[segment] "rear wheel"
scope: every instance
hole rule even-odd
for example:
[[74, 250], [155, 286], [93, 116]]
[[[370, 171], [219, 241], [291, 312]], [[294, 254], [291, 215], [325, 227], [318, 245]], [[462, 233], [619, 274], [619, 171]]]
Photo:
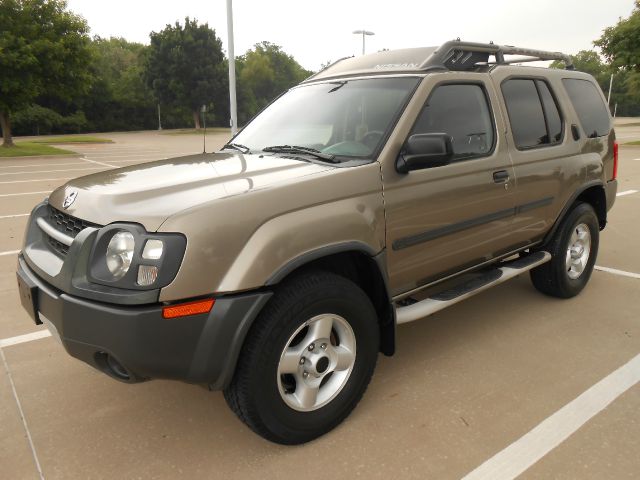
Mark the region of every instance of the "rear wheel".
[[599, 243], [599, 225], [597, 216], [591, 205], [584, 203], [578, 203], [573, 208], [564, 218], [547, 248], [553, 257], [550, 261], [534, 269], [530, 273], [533, 285], [540, 291], [548, 295], [563, 298], [569, 298], [578, 294], [586, 285], [591, 275], [597, 255]]
[[228, 404], [234, 411], [252, 430], [271, 441], [286, 444], [297, 444], [309, 441], [327, 432], [339, 424], [357, 404], [367, 387], [375, 367], [379, 343], [379, 333], [376, 313], [367, 295], [354, 283], [340, 276], [325, 272], [313, 272], [294, 277], [280, 286], [251, 329], [241, 353], [233, 380], [224, 393]]

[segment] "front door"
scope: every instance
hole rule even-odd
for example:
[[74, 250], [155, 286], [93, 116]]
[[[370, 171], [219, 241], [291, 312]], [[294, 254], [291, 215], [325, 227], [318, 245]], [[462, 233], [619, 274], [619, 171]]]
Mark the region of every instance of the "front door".
[[499, 110], [491, 107], [495, 102], [495, 92], [486, 74], [479, 74], [470, 82], [468, 73], [459, 81], [449, 79], [445, 82], [436, 80], [441, 75], [426, 78], [416, 95], [428, 96], [406, 136], [421, 133], [446, 133], [452, 137], [454, 157], [448, 165], [422, 169], [400, 174], [388, 164], [393, 160], [389, 157], [383, 165], [384, 194], [387, 224], [387, 251], [389, 282], [394, 296], [402, 294], [454, 272], [483, 262], [508, 251], [514, 241], [509, 232], [514, 215], [514, 178], [513, 169], [504, 139], [504, 123]]

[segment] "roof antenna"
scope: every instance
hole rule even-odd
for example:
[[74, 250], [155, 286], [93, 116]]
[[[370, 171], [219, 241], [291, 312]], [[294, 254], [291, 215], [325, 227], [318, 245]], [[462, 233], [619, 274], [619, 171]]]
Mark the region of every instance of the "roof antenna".
[[203, 137], [203, 154], [207, 153], [206, 152], [206, 105], [203, 104], [201, 108], [202, 115], [203, 119], [204, 132]]

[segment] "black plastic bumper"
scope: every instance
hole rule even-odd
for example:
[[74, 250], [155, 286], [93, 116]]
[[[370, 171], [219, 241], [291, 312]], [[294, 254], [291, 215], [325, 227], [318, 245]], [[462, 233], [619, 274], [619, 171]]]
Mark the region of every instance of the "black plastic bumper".
[[608, 212], [611, 209], [616, 199], [617, 192], [618, 186], [618, 180], [611, 180], [606, 182], [605, 186], [606, 208]]
[[[162, 305], [138, 306], [121, 306], [84, 300], [56, 290], [41, 280], [20, 256], [17, 273], [24, 283], [35, 286], [35, 301], [39, 315], [52, 324], [69, 354], [120, 380], [134, 382], [152, 378], [166, 378], [210, 385], [214, 389], [223, 389], [232, 378], [239, 352], [249, 327], [270, 296], [270, 292], [251, 293], [217, 298], [211, 312], [168, 320], [162, 317]], [[118, 375], [118, 366], [122, 367], [126, 375]]]

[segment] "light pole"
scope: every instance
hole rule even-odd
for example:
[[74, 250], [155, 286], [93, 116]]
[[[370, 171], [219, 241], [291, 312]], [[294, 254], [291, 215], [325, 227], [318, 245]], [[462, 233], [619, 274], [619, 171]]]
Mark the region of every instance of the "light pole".
[[233, 22], [232, 4], [232, 0], [227, 0], [227, 20], [228, 36], [229, 76], [230, 115], [231, 131], [233, 137], [237, 132], [237, 113], [236, 90], [235, 60], [234, 47]]
[[364, 56], [365, 52], [365, 36], [371, 36], [376, 34], [372, 31], [368, 31], [363, 29], [364, 30], [355, 30], [351, 33], [362, 35], [362, 53]]

